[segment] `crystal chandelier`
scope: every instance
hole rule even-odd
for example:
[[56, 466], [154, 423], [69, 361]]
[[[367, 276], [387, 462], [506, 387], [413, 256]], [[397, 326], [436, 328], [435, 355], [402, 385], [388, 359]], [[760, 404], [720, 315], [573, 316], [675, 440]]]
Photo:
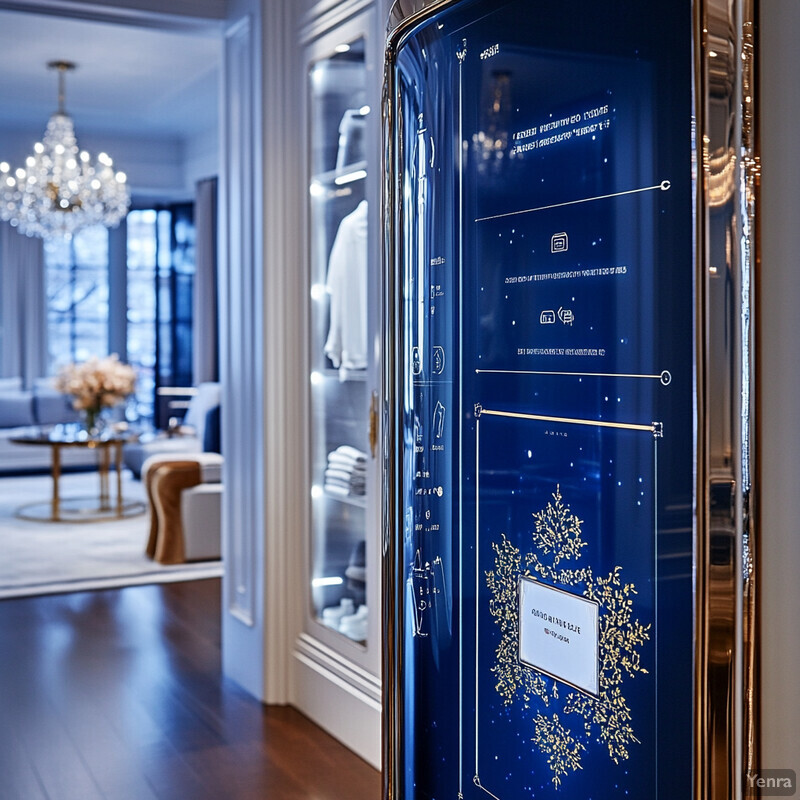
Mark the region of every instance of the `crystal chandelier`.
[[58, 70], [58, 110], [49, 120], [43, 140], [34, 144], [34, 153], [26, 158], [25, 167], [12, 171], [6, 162], [0, 163], [0, 219], [5, 220], [24, 234], [46, 238], [61, 236], [69, 238], [79, 229], [96, 224], [113, 227], [126, 215], [130, 200], [125, 173], [114, 171], [112, 158], [101, 152], [93, 165], [90, 153], [78, 149], [73, 123], [64, 108], [64, 86], [66, 72], [75, 69], [75, 64], [63, 60], [48, 63], [48, 68]]

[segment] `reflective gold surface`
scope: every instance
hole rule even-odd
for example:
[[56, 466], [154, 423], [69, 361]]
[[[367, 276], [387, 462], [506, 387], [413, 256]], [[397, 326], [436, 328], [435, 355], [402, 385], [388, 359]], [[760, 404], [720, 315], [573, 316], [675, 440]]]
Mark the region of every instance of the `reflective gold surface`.
[[696, 541], [695, 546], [696, 589], [695, 792], [696, 800], [719, 800], [740, 797], [747, 792], [744, 771], [755, 763], [755, 532], [753, 509], [753, 378], [755, 218], [759, 166], [755, 148], [754, 1], [706, 0], [695, 5], [696, 47], [695, 53], [697, 161], [700, 166], [696, 199], [697, 240], [696, 273], [697, 333]]

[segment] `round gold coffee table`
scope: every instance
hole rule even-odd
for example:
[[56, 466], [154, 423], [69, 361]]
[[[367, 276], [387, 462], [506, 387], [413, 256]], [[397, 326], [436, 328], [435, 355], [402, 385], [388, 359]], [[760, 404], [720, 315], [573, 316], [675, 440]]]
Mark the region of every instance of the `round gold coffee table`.
[[[82, 430], [58, 426], [52, 430], [43, 430], [13, 437], [10, 441], [16, 444], [31, 446], [50, 446], [51, 452], [52, 497], [49, 502], [43, 501], [27, 504], [17, 509], [16, 516], [22, 519], [59, 522], [86, 522], [119, 519], [144, 513], [146, 504], [138, 501], [125, 502], [122, 491], [122, 448], [125, 443], [135, 440], [135, 436], [125, 433], [110, 432], [94, 437]], [[81, 447], [96, 450], [99, 482], [99, 498], [62, 498], [60, 494], [61, 474], [61, 454], [62, 448]], [[109, 474], [112, 457], [116, 470], [116, 499], [112, 502], [110, 494]]]

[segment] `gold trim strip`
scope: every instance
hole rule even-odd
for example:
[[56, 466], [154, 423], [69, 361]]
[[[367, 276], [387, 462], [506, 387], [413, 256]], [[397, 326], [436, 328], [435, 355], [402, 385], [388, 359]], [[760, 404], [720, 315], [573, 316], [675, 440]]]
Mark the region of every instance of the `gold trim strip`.
[[759, 222], [758, 215], [761, 170], [758, 123], [758, 20], [760, 8], [758, 0], [743, 0], [742, 89], [743, 114], [742, 133], [744, 160], [744, 200], [748, 239], [747, 255], [749, 296], [743, 302], [749, 315], [750, 327], [744, 333], [749, 355], [745, 368], [749, 373], [750, 389], [747, 395], [744, 419], [746, 441], [749, 446], [745, 455], [749, 456], [743, 524], [743, 578], [743, 729], [742, 733], [744, 798], [757, 798], [757, 791], [747, 779], [747, 774], [754, 774], [760, 765], [759, 722], [759, 681], [758, 588], [759, 507], [757, 422], [758, 410], [755, 389], [757, 385], [755, 355], [758, 338], [758, 269], [760, 262]]
[[660, 423], [655, 422], [648, 424], [624, 423], [549, 416], [512, 412], [498, 411], [481, 408], [475, 412], [477, 417], [485, 415], [559, 423], [640, 431], [650, 432], [657, 435], [660, 431]]
[[757, 257], [756, 214], [759, 162], [755, 147], [755, 0], [695, 0], [696, 205], [696, 393], [698, 429], [696, 438], [695, 643], [694, 800], [722, 800], [753, 796], [744, 775], [756, 763], [755, 554], [756, 534], [753, 510], [754, 396], [754, 271]]

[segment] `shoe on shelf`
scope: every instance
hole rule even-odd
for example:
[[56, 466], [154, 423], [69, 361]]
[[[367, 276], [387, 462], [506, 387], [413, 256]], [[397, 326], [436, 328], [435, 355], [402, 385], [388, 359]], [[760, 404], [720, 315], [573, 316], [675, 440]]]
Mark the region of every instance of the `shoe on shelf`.
[[338, 630], [342, 619], [347, 616], [354, 616], [354, 601], [350, 598], [341, 598], [339, 605], [328, 607], [322, 610], [321, 618], [323, 623], [328, 626]]
[[368, 623], [368, 609], [366, 605], [360, 605], [358, 609], [354, 614], [342, 617], [339, 628], [340, 632], [352, 639], [358, 641], [366, 640]]

